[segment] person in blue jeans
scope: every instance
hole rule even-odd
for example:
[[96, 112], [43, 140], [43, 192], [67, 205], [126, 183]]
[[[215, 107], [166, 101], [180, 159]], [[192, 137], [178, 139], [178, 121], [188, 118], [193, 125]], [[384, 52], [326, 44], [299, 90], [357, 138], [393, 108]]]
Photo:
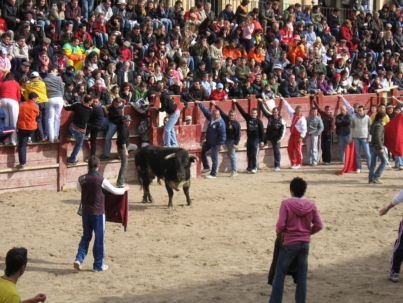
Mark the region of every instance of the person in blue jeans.
[[177, 141], [174, 127], [180, 115], [180, 111], [179, 107], [171, 96], [164, 90], [160, 87], [155, 88], [155, 96], [160, 98], [161, 107], [157, 110], [161, 112], [166, 112], [168, 115], [168, 120], [164, 126], [164, 145], [167, 147], [177, 147], [179, 146]]
[[93, 111], [91, 107], [93, 101], [91, 95], [86, 95], [83, 100], [83, 102], [77, 102], [70, 105], [66, 105], [62, 108], [67, 111], [73, 111], [74, 113], [73, 121], [69, 127], [70, 132], [75, 137], [76, 143], [71, 154], [69, 158], [67, 158], [67, 163], [73, 164], [77, 164], [77, 156], [83, 144], [84, 138], [85, 137], [87, 124], [91, 116]]
[[[218, 152], [222, 150], [222, 146], [226, 140], [226, 128], [224, 120], [220, 117], [220, 111], [217, 109], [212, 112], [205, 107], [201, 101], [195, 101], [196, 104], [198, 104], [204, 115], [209, 122], [206, 132], [206, 140], [202, 146], [202, 156], [203, 168], [202, 173], [209, 172], [210, 170], [210, 174], [205, 177], [208, 179], [215, 179], [217, 174], [218, 164]], [[211, 171], [208, 161], [206, 153], [211, 149], [212, 166]]]
[[106, 131], [104, 149], [103, 153], [100, 158], [101, 161], [107, 161], [110, 159], [110, 155], [112, 144], [112, 138], [116, 133], [118, 128], [122, 123], [122, 119], [123, 115], [124, 105], [120, 97], [116, 97], [113, 101], [111, 105], [103, 108], [106, 113], [107, 117], [104, 118], [103, 127]]
[[88, 161], [88, 173], [79, 177], [76, 186], [77, 190], [81, 193], [81, 204], [78, 212], [82, 217], [83, 235], [78, 247], [78, 251], [73, 265], [75, 269], [82, 270], [82, 264], [87, 255], [90, 242], [94, 232], [95, 238], [93, 249], [94, 262], [93, 265], [93, 271], [104, 271], [108, 269], [108, 265], [104, 264], [104, 244], [105, 222], [105, 195], [103, 189], [115, 195], [123, 195], [130, 187], [126, 185], [122, 188], [116, 188], [106, 179], [99, 175], [100, 161], [97, 157], [91, 156]]
[[[375, 117], [374, 123], [370, 127], [371, 140], [370, 145], [371, 161], [369, 171], [368, 183], [382, 184], [380, 178], [385, 168], [387, 161], [385, 153], [384, 144], [384, 127], [382, 123], [387, 113], [382, 112], [378, 112]], [[376, 165], [378, 161], [379, 158], [381, 162], [378, 168], [376, 170]]]
[[371, 156], [369, 146], [369, 136], [370, 136], [369, 132], [371, 124], [370, 117], [364, 113], [364, 106], [359, 106], [357, 110], [357, 115], [353, 118], [352, 123], [352, 137], [354, 141], [355, 152], [357, 165], [357, 173], [360, 173], [362, 168], [361, 161], [361, 147], [364, 151], [365, 155], [368, 169], [370, 168], [370, 162]]
[[310, 241], [310, 236], [320, 231], [323, 227], [317, 208], [314, 202], [302, 198], [306, 192], [307, 184], [302, 178], [296, 177], [290, 182], [290, 193], [292, 198], [287, 199], [282, 202], [280, 208], [279, 217], [276, 226], [276, 233], [283, 233], [284, 237], [284, 241], [277, 259], [275, 274], [272, 285], [272, 292], [270, 298], [269, 303], [282, 303], [284, 288], [284, 282], [289, 268], [294, 259], [297, 259], [297, 284], [295, 296], [295, 303], [306, 303], [307, 285], [308, 260]]
[[236, 110], [230, 110], [228, 115], [224, 113], [222, 109], [217, 105], [215, 101], [211, 101], [211, 105], [212, 103], [218, 111], [219, 110], [221, 116], [225, 123], [226, 129], [226, 138], [225, 142], [231, 162], [231, 166], [232, 170], [231, 177], [234, 177], [238, 175], [237, 165], [236, 150], [238, 147], [240, 139], [241, 128], [240, 124], [236, 119]]

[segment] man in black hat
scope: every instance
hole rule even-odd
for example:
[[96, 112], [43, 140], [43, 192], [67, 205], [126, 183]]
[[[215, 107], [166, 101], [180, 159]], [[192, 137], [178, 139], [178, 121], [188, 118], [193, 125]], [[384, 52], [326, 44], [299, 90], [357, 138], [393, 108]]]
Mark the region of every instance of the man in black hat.
[[229, 94], [228, 95], [229, 99], [242, 99], [245, 97], [243, 91], [243, 90], [239, 85], [240, 80], [236, 77], [235, 77], [230, 80], [234, 83], [233, 84], [229, 90]]
[[14, 73], [15, 79], [18, 83], [23, 76], [29, 77], [32, 71], [30, 68], [31, 68], [31, 64], [28, 62], [23, 62], [18, 70]]

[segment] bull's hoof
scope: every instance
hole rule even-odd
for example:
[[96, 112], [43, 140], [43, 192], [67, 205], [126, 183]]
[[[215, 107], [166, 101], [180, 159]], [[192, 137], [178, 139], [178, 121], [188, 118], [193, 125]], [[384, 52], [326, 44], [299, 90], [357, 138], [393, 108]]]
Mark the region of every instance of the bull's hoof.
[[146, 204], [147, 204], [147, 199], [143, 199], [141, 203]]
[[173, 209], [173, 204], [168, 204], [168, 209]]
[[192, 205], [192, 201], [190, 199], [187, 203], [187, 206], [191, 206]]
[[[155, 204], [155, 200], [153, 199], [152, 199], [148, 201], [150, 204]], [[146, 201], [146, 203], [147, 203], [147, 202]]]

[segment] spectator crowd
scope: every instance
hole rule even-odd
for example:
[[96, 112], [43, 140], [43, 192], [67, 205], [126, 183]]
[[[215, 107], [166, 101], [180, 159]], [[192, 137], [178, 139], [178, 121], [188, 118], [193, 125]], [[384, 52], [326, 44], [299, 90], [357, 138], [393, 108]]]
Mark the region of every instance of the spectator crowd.
[[[160, 110], [168, 115], [164, 125], [164, 146], [178, 146], [173, 128], [179, 117], [179, 107], [170, 96], [181, 95], [181, 102], [215, 101], [243, 99], [252, 94], [265, 101], [278, 97], [289, 98], [315, 94], [322, 91], [325, 95], [360, 94], [396, 86], [403, 91], [403, 13], [394, 5], [385, 4], [380, 11], [372, 13], [362, 1], [355, 5], [351, 18], [341, 21], [339, 8], [334, 8], [330, 15], [324, 16], [319, 5], [303, 7], [299, 4], [291, 5], [283, 11], [279, 2], [265, 2], [263, 8], [248, 9], [249, 0], [243, 0], [237, 8], [229, 4], [216, 16], [209, 3], [198, 2], [186, 12], [179, 0], [171, 8], [162, 0], [158, 2], [139, 0], [104, 0], [95, 6], [93, 1], [56, 1], [49, 4], [44, 0], [24, 0], [20, 6], [16, 0], [4, 0], [0, 22], [0, 70], [1, 76], [0, 97], [2, 104], [0, 115], [0, 143], [19, 144], [20, 166], [25, 164], [24, 148], [30, 141], [58, 142], [61, 110], [74, 111], [74, 119], [70, 127], [70, 136], [76, 140], [76, 146], [67, 161], [73, 164], [85, 138], [91, 138], [91, 156], [96, 152], [96, 137], [99, 131], [104, 131], [106, 140], [101, 160], [109, 160], [112, 136], [123, 129], [124, 105], [133, 106], [142, 116], [140, 127], [143, 144], [148, 144], [147, 108], [157, 96], [162, 101]], [[264, 139], [260, 124], [255, 126], [256, 132], [251, 153], [255, 153]], [[253, 115], [241, 112], [245, 119], [254, 120]], [[256, 164], [251, 160], [248, 170], [257, 170]], [[302, 165], [297, 153], [293, 166]], [[324, 121], [326, 133], [330, 131], [329, 121]], [[293, 147], [298, 149], [298, 142], [294, 141]], [[312, 115], [315, 124], [320, 122]], [[275, 137], [282, 136], [280, 130]], [[273, 115], [279, 116], [275, 109]]]

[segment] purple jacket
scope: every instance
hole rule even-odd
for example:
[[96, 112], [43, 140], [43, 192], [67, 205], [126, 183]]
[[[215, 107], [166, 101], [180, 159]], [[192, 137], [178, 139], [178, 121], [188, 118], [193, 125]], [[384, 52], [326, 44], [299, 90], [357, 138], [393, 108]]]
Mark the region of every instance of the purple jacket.
[[323, 83], [321, 80], [317, 80], [317, 83], [320, 90], [325, 94], [326, 94], [331, 90], [330, 86], [326, 80], [323, 80]]

